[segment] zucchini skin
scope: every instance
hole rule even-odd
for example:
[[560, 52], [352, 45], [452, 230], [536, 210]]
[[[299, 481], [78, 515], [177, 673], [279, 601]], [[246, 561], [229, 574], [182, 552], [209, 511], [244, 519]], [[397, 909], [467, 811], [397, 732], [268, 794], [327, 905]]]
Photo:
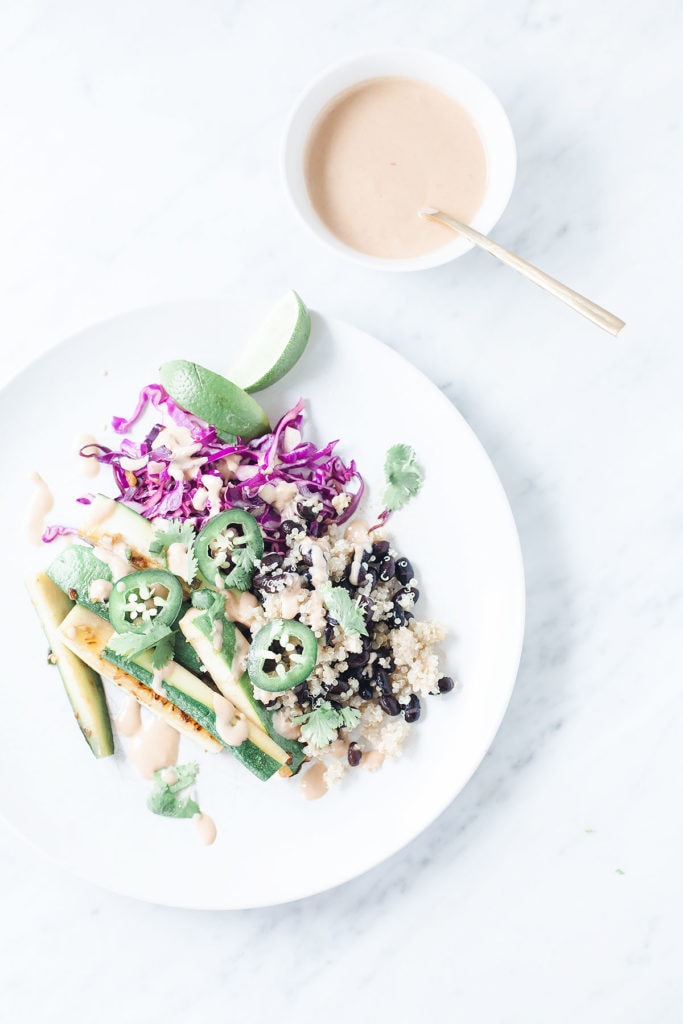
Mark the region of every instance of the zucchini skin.
[[[215, 711], [204, 704], [194, 699], [176, 687], [162, 680], [161, 687], [168, 700], [200, 725], [261, 781], [266, 781], [282, 768], [282, 764], [258, 747], [252, 740], [248, 739], [236, 747], [225, 744], [217, 733], [215, 725], [216, 720]], [[102, 652], [102, 657], [111, 664], [137, 679], [142, 684], [151, 688], [154, 674], [133, 659], [118, 654], [106, 648]]]
[[64, 688], [80, 730], [93, 755], [98, 759], [111, 756], [114, 752], [114, 739], [103, 685], [100, 676], [88, 666], [63, 643], [59, 633], [59, 627], [73, 606], [71, 599], [43, 572], [27, 580], [27, 588], [51, 648], [53, 658], [61, 677]]

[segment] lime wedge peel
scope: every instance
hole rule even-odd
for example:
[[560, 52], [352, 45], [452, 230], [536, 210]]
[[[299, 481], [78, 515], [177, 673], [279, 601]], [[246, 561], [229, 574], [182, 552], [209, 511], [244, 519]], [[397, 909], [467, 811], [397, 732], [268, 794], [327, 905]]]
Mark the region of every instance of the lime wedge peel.
[[238, 436], [245, 440], [261, 436], [270, 431], [270, 425], [266, 414], [257, 401], [229, 380], [198, 364], [184, 360], [175, 360], [163, 364], [160, 368], [160, 381], [171, 398], [182, 408], [215, 427], [219, 437], [229, 444]]
[[246, 392], [256, 392], [271, 386], [287, 374], [301, 357], [309, 340], [311, 325], [311, 319], [307, 308], [297, 293], [290, 289], [277, 304], [249, 340], [229, 374], [231, 380]]

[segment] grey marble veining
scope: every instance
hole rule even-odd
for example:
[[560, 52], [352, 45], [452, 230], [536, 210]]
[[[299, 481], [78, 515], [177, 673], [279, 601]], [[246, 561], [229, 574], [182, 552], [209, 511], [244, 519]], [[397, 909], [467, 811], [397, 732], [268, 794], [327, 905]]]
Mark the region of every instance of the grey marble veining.
[[[378, 0], [251, 4], [216, 1], [99, 5], [7, 0], [0, 11], [0, 211], [0, 377], [3, 381], [61, 337], [116, 312], [173, 298], [241, 292], [258, 303], [294, 284], [314, 307], [366, 328], [404, 354], [442, 388], [480, 436], [507, 490], [522, 542], [529, 591], [526, 642], [514, 697], [492, 749], [463, 793], [426, 832], [390, 860], [339, 889], [288, 906], [238, 913], [195, 913], [143, 905], [90, 888], [45, 862], [8, 829], [0, 825], [0, 1016], [5, 1019], [79, 1020], [88, 1006], [100, 1022], [197, 1019], [218, 1014], [240, 1021], [269, 1018], [409, 1020], [448, 1016], [477, 1024], [608, 1022], [675, 1024], [681, 1019], [680, 920], [683, 913], [681, 803], [683, 487], [679, 257], [683, 14], [679, 5], [658, 0], [647, 5], [476, 0], [450, 5]], [[520, 153], [517, 188], [494, 234], [500, 241], [624, 317], [629, 329], [615, 342], [480, 252], [414, 277], [370, 274], [323, 251], [300, 229], [279, 182], [278, 153], [285, 116], [298, 91], [327, 64], [350, 52], [389, 44], [434, 47], [466, 63], [490, 82], [509, 111]]]

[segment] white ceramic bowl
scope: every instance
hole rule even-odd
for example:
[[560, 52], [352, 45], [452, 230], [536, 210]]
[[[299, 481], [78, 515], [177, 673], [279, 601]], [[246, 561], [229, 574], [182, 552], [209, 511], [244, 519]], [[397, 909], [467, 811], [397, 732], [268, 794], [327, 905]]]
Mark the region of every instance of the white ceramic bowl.
[[317, 237], [335, 251], [366, 267], [391, 271], [412, 271], [438, 266], [456, 258], [472, 248], [472, 243], [455, 235], [452, 243], [417, 257], [405, 259], [389, 259], [374, 257], [355, 250], [342, 242], [324, 224], [312, 206], [305, 180], [304, 151], [314, 121], [323, 108], [339, 93], [360, 82], [383, 77], [403, 77], [417, 79], [432, 85], [450, 96], [468, 111], [481, 137], [486, 154], [488, 177], [483, 203], [470, 224], [482, 233], [488, 233], [498, 221], [511, 195], [516, 171], [516, 149], [512, 129], [503, 107], [488, 86], [471, 72], [442, 55], [429, 51], [399, 49], [360, 55], [333, 66], [308, 86], [297, 102], [289, 118], [283, 148], [283, 171], [286, 187], [293, 204], [305, 223]]

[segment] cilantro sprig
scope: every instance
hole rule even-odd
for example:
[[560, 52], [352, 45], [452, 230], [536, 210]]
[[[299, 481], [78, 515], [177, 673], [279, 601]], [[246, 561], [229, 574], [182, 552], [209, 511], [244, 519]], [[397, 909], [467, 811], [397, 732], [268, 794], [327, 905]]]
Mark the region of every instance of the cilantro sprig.
[[293, 723], [301, 725], [301, 738], [306, 742], [320, 749], [326, 747], [336, 739], [339, 728], [344, 727], [350, 729], [356, 725], [360, 719], [360, 712], [357, 708], [347, 707], [336, 709], [328, 701], [324, 701], [316, 708], [310, 712], [292, 718]]
[[423, 474], [417, 462], [416, 453], [411, 446], [404, 444], [396, 444], [389, 449], [386, 455], [384, 469], [386, 485], [383, 498], [384, 508], [391, 512], [401, 509], [408, 501], [419, 493], [423, 482]]
[[113, 633], [107, 644], [108, 649], [125, 657], [133, 657], [153, 647], [161, 646], [162, 652], [170, 650], [171, 653], [161, 664], [155, 664], [154, 668], [161, 668], [170, 658], [173, 648], [173, 631], [167, 626], [161, 625], [144, 632], [133, 632]]
[[346, 589], [326, 584], [320, 591], [330, 616], [338, 622], [343, 632], [348, 635], [356, 634], [363, 635], [368, 635], [362, 611], [358, 604], [353, 601]]
[[183, 571], [179, 575], [190, 585], [195, 579], [198, 569], [196, 560], [193, 553], [193, 547], [195, 539], [194, 529], [190, 523], [179, 520], [171, 520], [164, 527], [156, 529], [150, 544], [150, 554], [155, 555], [167, 554], [169, 547], [174, 544], [182, 544], [187, 550]]
[[199, 805], [185, 791], [195, 782], [199, 769], [197, 762], [191, 762], [187, 764], [175, 766], [171, 769], [176, 777], [176, 781], [170, 784], [164, 781], [162, 777], [165, 769], [157, 770], [153, 775], [153, 788], [147, 800], [147, 806], [153, 813], [163, 816], [175, 818], [191, 818], [200, 813]]

